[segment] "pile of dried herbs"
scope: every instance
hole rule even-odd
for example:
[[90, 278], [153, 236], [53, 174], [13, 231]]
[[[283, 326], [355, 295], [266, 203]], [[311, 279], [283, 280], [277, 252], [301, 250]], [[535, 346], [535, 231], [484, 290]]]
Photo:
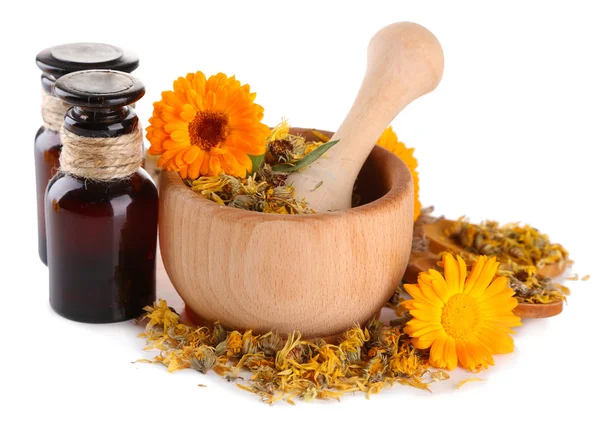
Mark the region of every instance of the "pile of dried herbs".
[[[544, 266], [553, 265], [564, 266], [568, 260], [568, 252], [562, 245], [550, 242], [548, 235], [542, 233], [537, 229], [527, 225], [520, 226], [516, 224], [499, 225], [496, 221], [486, 221], [479, 225], [470, 223], [463, 216], [451, 227], [445, 230], [445, 234], [465, 251], [459, 252], [469, 267], [479, 255], [495, 256], [500, 263], [497, 276], [506, 276], [519, 302], [542, 304], [565, 300], [569, 292], [568, 288], [555, 282], [549, 277], [543, 275], [539, 272]], [[428, 241], [423, 230], [423, 225], [434, 223], [441, 218], [432, 216], [433, 207], [422, 210], [421, 215], [415, 223], [412, 250], [416, 252], [428, 251]]]
[[501, 265], [497, 274], [508, 277], [510, 286], [516, 293], [516, 297], [520, 302], [529, 303], [547, 303], [564, 300], [569, 291], [566, 287], [553, 282], [551, 278], [541, 275], [539, 270], [548, 265], [564, 265], [568, 257], [568, 253], [562, 245], [550, 242], [549, 237], [529, 225], [508, 224], [500, 226], [497, 221], [486, 221], [478, 225], [470, 223], [464, 218], [460, 218], [452, 228], [448, 228], [446, 234], [467, 252], [465, 259], [472, 259], [478, 255], [496, 256]]
[[262, 400], [268, 403], [284, 400], [292, 404], [295, 398], [307, 401], [315, 399], [337, 399], [344, 394], [352, 392], [363, 392], [368, 396], [397, 383], [428, 390], [428, 383], [448, 379], [447, 372], [430, 368], [426, 352], [415, 349], [400, 327], [387, 326], [376, 320], [371, 321], [365, 328], [355, 327], [347, 331], [336, 344], [327, 343], [322, 339], [304, 340], [297, 332], [284, 339], [272, 331], [263, 335], [254, 335], [250, 329], [244, 332], [227, 331], [217, 322], [213, 328], [189, 326], [181, 322], [180, 317], [163, 299], [145, 308], [146, 330], [139, 336], [147, 338], [147, 350], [160, 350], [153, 362], [165, 364], [170, 372], [190, 368], [205, 373], [211, 370], [244, 389], [260, 396]]
[[496, 256], [499, 261], [505, 263], [513, 263], [520, 266], [533, 266], [541, 269], [547, 265], [560, 264], [567, 260], [568, 252], [559, 244], [551, 243], [548, 236], [539, 232], [539, 230], [528, 225], [508, 224], [501, 226], [495, 221], [486, 221], [478, 225], [470, 223], [463, 217], [458, 220], [454, 226], [446, 231], [447, 235], [468, 252], [477, 255]]
[[257, 173], [244, 179], [224, 174], [217, 176], [207, 176], [191, 181], [186, 181], [192, 190], [221, 205], [247, 210], [270, 213], [285, 214], [305, 214], [314, 213], [304, 199], [296, 199], [294, 195], [294, 188], [277, 182], [281, 175], [270, 172], [269, 168], [264, 167]]
[[542, 304], [566, 300], [566, 295], [569, 295], [569, 290], [566, 286], [553, 282], [551, 278], [539, 275], [538, 270], [535, 266], [525, 266], [517, 264], [513, 262], [502, 263], [498, 271], [499, 276], [506, 276], [512, 289], [516, 292], [515, 297], [519, 302], [528, 303]]
[[[266, 152], [264, 156], [255, 157], [254, 162], [256, 171], [245, 178], [241, 178], [224, 174], [216, 176], [204, 176], [194, 180], [185, 180], [186, 184], [194, 191], [221, 205], [248, 210], [268, 213], [285, 214], [307, 214], [314, 213], [305, 200], [295, 198], [295, 192], [294, 187], [285, 184], [287, 176], [290, 172], [299, 170], [313, 162], [338, 141], [308, 141], [302, 136], [291, 134], [289, 124], [284, 120], [272, 130], [266, 141]], [[323, 139], [322, 135], [315, 131], [316, 138]]]

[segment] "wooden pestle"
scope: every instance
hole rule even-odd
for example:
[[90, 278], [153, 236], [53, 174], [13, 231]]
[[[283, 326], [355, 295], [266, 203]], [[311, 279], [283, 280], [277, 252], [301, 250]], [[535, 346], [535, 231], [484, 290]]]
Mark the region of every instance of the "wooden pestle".
[[354, 183], [363, 164], [383, 132], [404, 107], [417, 98], [433, 90], [441, 80], [444, 62], [442, 49], [436, 37], [424, 27], [410, 22], [401, 22], [392, 24], [383, 28], [373, 36], [368, 47], [367, 70], [360, 89], [353, 105], [342, 124], [331, 140], [341, 140], [324, 155], [304, 170], [290, 174], [287, 181], [295, 186], [297, 198], [305, 197], [316, 212], [336, 211], [350, 208]]

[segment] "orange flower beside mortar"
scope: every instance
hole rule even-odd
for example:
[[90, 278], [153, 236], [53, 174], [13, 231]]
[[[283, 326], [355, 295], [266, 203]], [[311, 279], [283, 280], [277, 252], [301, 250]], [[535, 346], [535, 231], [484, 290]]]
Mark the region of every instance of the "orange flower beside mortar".
[[509, 286], [505, 277], [495, 277], [498, 266], [495, 257], [480, 256], [467, 276], [467, 266], [461, 257], [446, 253], [443, 258], [444, 276], [435, 270], [420, 273], [417, 285], [405, 285], [405, 289], [413, 298], [402, 303], [414, 318], [407, 323], [404, 331], [413, 338], [413, 344], [420, 349], [431, 348], [429, 362], [434, 366], [451, 370], [459, 364], [471, 371], [487, 367], [494, 364], [492, 354], [513, 352], [514, 344], [510, 334], [514, 332], [509, 328], [521, 325], [520, 318], [514, 315], [513, 310], [518, 304], [515, 293]]
[[420, 215], [422, 206], [419, 197], [419, 177], [417, 169], [418, 163], [414, 155], [414, 148], [407, 148], [403, 142], [398, 140], [398, 137], [390, 125], [383, 133], [377, 142], [378, 145], [390, 151], [400, 158], [408, 168], [413, 179], [414, 191], [414, 220], [416, 221]]

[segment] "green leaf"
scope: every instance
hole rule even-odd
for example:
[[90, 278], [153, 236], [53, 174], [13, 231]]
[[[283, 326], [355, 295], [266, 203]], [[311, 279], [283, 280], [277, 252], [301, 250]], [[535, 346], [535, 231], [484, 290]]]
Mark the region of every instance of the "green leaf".
[[279, 164], [272, 167], [273, 172], [291, 173], [299, 170], [311, 164], [321, 156], [328, 150], [340, 141], [338, 140], [335, 140], [322, 144], [314, 150], [302, 158], [292, 163]]
[[252, 164], [252, 170], [250, 174], [251, 175], [256, 173], [260, 168], [264, 160], [264, 154], [260, 155], [248, 155], [251, 160]]

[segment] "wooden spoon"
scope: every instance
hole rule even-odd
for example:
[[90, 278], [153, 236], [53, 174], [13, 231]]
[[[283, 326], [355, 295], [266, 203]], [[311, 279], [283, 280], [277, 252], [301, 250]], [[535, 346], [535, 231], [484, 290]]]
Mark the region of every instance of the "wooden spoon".
[[302, 171], [292, 173], [287, 180], [295, 186], [297, 197], [305, 197], [316, 212], [343, 210], [351, 207], [352, 190], [358, 174], [366, 159], [383, 132], [404, 107], [417, 98], [433, 90], [438, 84], [442, 76], [444, 62], [442, 49], [436, 37], [425, 28], [415, 23], [401, 22], [384, 27], [371, 39], [368, 49], [367, 70], [361, 87], [353, 105], [339, 129], [333, 136], [332, 140], [341, 140], [327, 154]]
[[[440, 253], [446, 251], [452, 251], [456, 253], [463, 252], [465, 250], [446, 235], [446, 230], [451, 229], [457, 222], [452, 220], [442, 219], [433, 223], [423, 225], [423, 230], [425, 235], [429, 242], [429, 250], [433, 253]], [[564, 261], [547, 265], [538, 269], [538, 274], [543, 277], [555, 277], [561, 275], [566, 269], [566, 261]]]

